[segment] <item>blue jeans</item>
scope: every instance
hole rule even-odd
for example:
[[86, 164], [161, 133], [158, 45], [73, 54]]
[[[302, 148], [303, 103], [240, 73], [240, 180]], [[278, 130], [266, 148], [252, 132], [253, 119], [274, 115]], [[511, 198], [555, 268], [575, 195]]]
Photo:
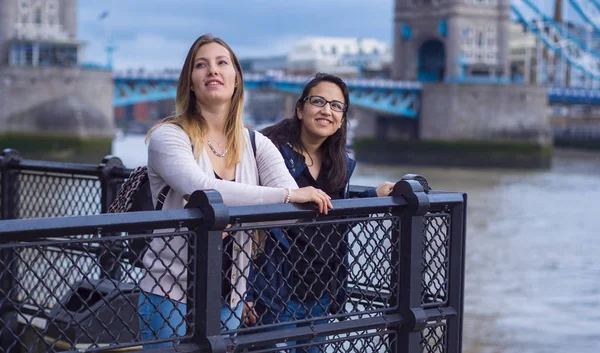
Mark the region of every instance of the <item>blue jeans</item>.
[[[140, 337], [143, 342], [162, 339], [167, 339], [186, 335], [186, 324], [185, 317], [187, 309], [186, 304], [161, 296], [149, 293], [140, 292], [138, 303], [138, 310], [140, 322]], [[233, 330], [239, 328], [243, 305], [241, 301], [233, 311], [228, 305], [222, 305], [221, 310], [221, 330]], [[144, 345], [144, 348], [167, 347], [172, 346], [174, 342], [163, 342], [154, 344]], [[229, 335], [223, 335], [224, 338]]]
[[[260, 310], [259, 324], [264, 325], [285, 322], [290, 322], [294, 320], [300, 320], [308, 318], [321, 317], [327, 315], [331, 300], [329, 295], [326, 295], [319, 300], [313, 300], [302, 303], [297, 301], [292, 300], [288, 301], [287, 306], [282, 312], [276, 313], [269, 309], [264, 310]], [[283, 352], [290, 353], [296, 353], [296, 349], [292, 349], [286, 350], [285, 347], [297, 344], [306, 344], [324, 341], [327, 337], [317, 337], [311, 341], [305, 340], [297, 341], [289, 341], [284, 343], [280, 343], [270, 348], [281, 347]], [[300, 352], [315, 353], [324, 352], [324, 348], [314, 345], [309, 348], [299, 349]], [[289, 324], [291, 325], [280, 326], [275, 328], [269, 328], [264, 331], [280, 330], [304, 325]], [[327, 323], [328, 319], [314, 321], [314, 325], [319, 324]]]

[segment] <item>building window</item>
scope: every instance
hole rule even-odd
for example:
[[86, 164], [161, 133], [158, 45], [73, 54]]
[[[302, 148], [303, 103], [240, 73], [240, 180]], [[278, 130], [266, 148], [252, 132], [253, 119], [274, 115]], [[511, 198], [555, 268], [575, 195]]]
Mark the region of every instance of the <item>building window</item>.
[[42, 22], [42, 12], [40, 8], [39, 8], [35, 10], [35, 17], [34, 22], [37, 24], [41, 24]]
[[10, 51], [10, 64], [14, 66], [33, 66], [33, 60], [34, 44], [12, 44]]
[[492, 27], [488, 27], [487, 32], [487, 45], [490, 47], [495, 46], [496, 42], [496, 38], [495, 29]]
[[20, 65], [19, 60], [20, 60], [20, 56], [18, 51], [13, 47], [10, 52], [9, 57], [9, 65], [13, 66], [17, 66]]
[[60, 46], [49, 44], [40, 44], [39, 65], [42, 66], [73, 66], [77, 64], [77, 48], [68, 46]]
[[466, 26], [463, 30], [462, 36], [463, 42], [469, 46], [472, 46], [474, 41], [474, 28], [471, 26]]
[[46, 9], [48, 13], [52, 14], [56, 14], [57, 10], [57, 3], [56, 3], [53, 1], [48, 1], [46, 5]]
[[20, 43], [11, 45], [9, 60], [10, 58], [10, 65], [17, 66], [73, 66], [77, 65], [78, 50], [76, 46], [62, 45], [46, 44]]

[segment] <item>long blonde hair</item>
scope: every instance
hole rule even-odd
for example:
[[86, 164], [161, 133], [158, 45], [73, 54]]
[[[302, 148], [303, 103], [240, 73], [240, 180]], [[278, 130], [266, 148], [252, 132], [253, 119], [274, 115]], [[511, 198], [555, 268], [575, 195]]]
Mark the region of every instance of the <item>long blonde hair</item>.
[[226, 148], [227, 152], [226, 159], [227, 164], [230, 168], [241, 160], [242, 151], [247, 146], [243, 134], [243, 121], [242, 116], [243, 112], [244, 92], [243, 76], [241, 66], [234, 52], [224, 41], [209, 34], [205, 34], [199, 37], [192, 45], [187, 55], [178, 80], [175, 103], [176, 105], [175, 114], [164, 119], [161, 123], [154, 127], [148, 132], [147, 139], [158, 126], [169, 123], [175, 124], [182, 128], [188, 135], [194, 148], [194, 157], [198, 159], [202, 151], [208, 127], [197, 106], [195, 93], [190, 90], [192, 83], [191, 79], [194, 60], [198, 51], [204, 44], [217, 43], [228, 50], [236, 72], [236, 83], [225, 125], [225, 132], [228, 142]]

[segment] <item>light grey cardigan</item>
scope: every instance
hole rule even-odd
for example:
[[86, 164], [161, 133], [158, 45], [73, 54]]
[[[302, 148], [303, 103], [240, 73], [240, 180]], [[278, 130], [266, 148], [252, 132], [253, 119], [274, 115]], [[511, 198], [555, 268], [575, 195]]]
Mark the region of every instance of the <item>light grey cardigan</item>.
[[[155, 205], [158, 193], [167, 183], [171, 187], [162, 209], [182, 209], [186, 203], [182, 195], [191, 194], [196, 190], [214, 189], [220, 193], [225, 204], [229, 206], [283, 203], [285, 194], [284, 188], [299, 188], [290, 174], [280, 153], [270, 140], [256, 131], [256, 159], [252, 149], [247, 129], [243, 129], [246, 145], [242, 152], [241, 162], [236, 165], [235, 182], [216, 179], [205, 147], [199, 159], [195, 159], [189, 137], [184, 131], [174, 124], [165, 124], [158, 127], [151, 135], [148, 145], [148, 172], [153, 201]], [[142, 259], [147, 270], [145, 275], [140, 282], [140, 288], [145, 291], [170, 298], [182, 302], [186, 302], [187, 272], [184, 265], [187, 261], [187, 245], [181, 236], [170, 239], [167, 247], [163, 238], [154, 238]], [[243, 244], [242, 249], [234, 245], [233, 256], [235, 263], [232, 273], [232, 283], [234, 288], [229, 305], [236, 307], [246, 289], [252, 245], [246, 232], [238, 232], [233, 235], [238, 244]], [[263, 186], [259, 186], [259, 175]]]

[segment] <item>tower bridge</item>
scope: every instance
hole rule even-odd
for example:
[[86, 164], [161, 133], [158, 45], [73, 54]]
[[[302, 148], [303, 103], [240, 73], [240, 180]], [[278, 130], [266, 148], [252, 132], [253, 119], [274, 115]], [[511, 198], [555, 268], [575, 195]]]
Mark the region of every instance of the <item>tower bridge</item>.
[[[576, 107], [587, 106], [586, 114], [594, 114], [600, 104], [600, 44], [599, 17], [600, 5], [598, 0], [568, 0], [564, 3], [585, 21], [595, 41], [583, 40], [572, 25], [563, 21], [561, 11], [563, 2], [559, 0], [553, 17], [543, 13], [533, 0], [395, 0], [392, 78], [388, 79], [346, 79], [350, 90], [354, 116], [374, 138], [384, 140], [395, 125], [408, 126], [413, 133], [409, 138], [421, 140], [467, 141], [517, 141], [547, 145], [551, 144], [548, 112], [568, 117]], [[77, 54], [81, 43], [77, 39], [75, 15], [76, 0], [2, 1], [0, 40], [0, 92], [3, 109], [0, 113], [0, 127], [5, 131], [30, 131], [30, 127], [10, 123], [16, 116], [31, 115], [33, 109], [54, 101], [75, 115], [76, 106], [86, 106], [95, 111], [93, 121], [106, 121], [102, 129], [92, 129], [82, 137], [101, 130], [107, 137], [113, 127], [114, 109], [148, 102], [174, 99], [177, 76], [111, 72], [107, 70], [86, 68], [78, 63]], [[249, 91], [278, 92], [293, 98], [299, 94], [307, 78], [298, 76], [254, 75], [246, 74], [244, 82]], [[534, 48], [526, 48], [526, 59], [517, 65], [511, 62], [511, 25], [518, 22], [534, 43]], [[25, 88], [31, 93], [23, 96]]]
[[[440, 0], [434, 1], [396, 0], [393, 80], [374, 79], [368, 80], [348, 80], [354, 104], [362, 108], [407, 118], [417, 118], [419, 113], [419, 99], [424, 83], [432, 82], [486, 84], [512, 84], [509, 61], [509, 39], [508, 27], [511, 22], [511, 16], [533, 35], [546, 52], [539, 60], [537, 71], [547, 71], [553, 67], [555, 71], [537, 75], [534, 83], [548, 88], [548, 104], [553, 105], [600, 105], [600, 84], [583, 85], [578, 82], [564, 82], [564, 76], [575, 77], [574, 72], [600, 83], [600, 46], [595, 48], [583, 42], [569, 31], [555, 13], [554, 19], [542, 12], [533, 0], [490, 0], [482, 1], [460, 0]], [[130, 73], [116, 73], [114, 77], [115, 89], [114, 103], [116, 107], [140, 102], [174, 98], [177, 76], [171, 75]], [[298, 76], [245, 75], [246, 89], [265, 89], [287, 93], [298, 93], [307, 78]], [[569, 5], [589, 23], [600, 35], [600, 3], [596, 0], [568, 0]], [[556, 5], [562, 8], [562, 1], [558, 0]]]
[[40, 159], [63, 159], [72, 161], [98, 159], [110, 152], [114, 133], [113, 83], [111, 70], [104, 68], [87, 68], [79, 64], [78, 59], [83, 42], [77, 38], [77, 0], [1, 0], [0, 5], [0, 146], [19, 149], [26, 157]]

